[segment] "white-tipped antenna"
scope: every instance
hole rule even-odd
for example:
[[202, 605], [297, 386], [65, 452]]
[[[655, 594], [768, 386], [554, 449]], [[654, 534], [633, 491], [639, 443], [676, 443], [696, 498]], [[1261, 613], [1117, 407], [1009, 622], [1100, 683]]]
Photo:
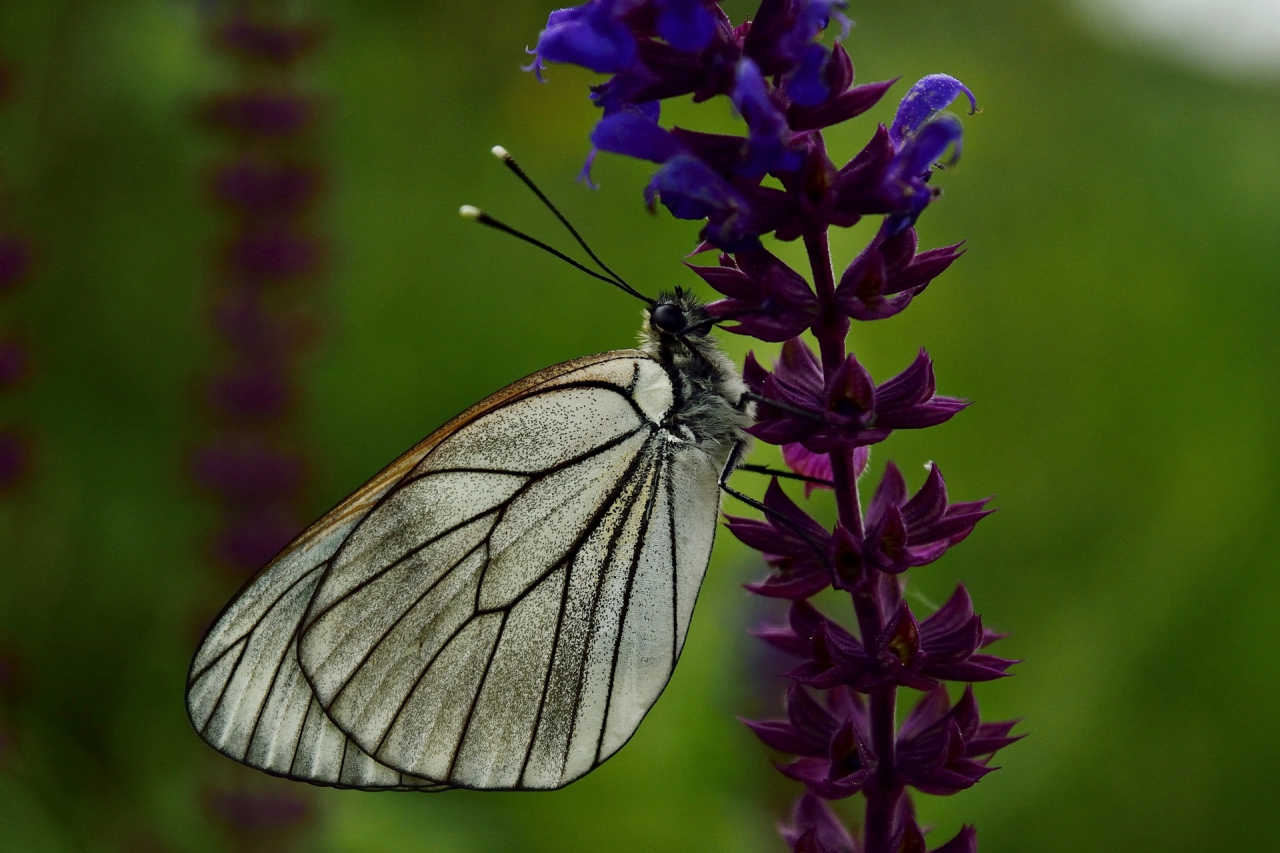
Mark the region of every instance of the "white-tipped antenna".
[[551, 254], [592, 277], [620, 288], [652, 305], [657, 302], [642, 295], [622, 283], [596, 272], [547, 244], [498, 220], [477, 207], [470, 205], [462, 205], [459, 209], [459, 214], [462, 218], [479, 223], [503, 232], [529, 243]]
[[[524, 171], [504, 146], [496, 145], [491, 148], [491, 153], [496, 157], [524, 183], [555, 216], [560, 221], [591, 259], [608, 276], [595, 276], [608, 281], [620, 289], [651, 305], [657, 304], [655, 300], [640, 293], [603, 262], [590, 247], [576, 229]], [[558, 256], [565, 257], [557, 252]]]

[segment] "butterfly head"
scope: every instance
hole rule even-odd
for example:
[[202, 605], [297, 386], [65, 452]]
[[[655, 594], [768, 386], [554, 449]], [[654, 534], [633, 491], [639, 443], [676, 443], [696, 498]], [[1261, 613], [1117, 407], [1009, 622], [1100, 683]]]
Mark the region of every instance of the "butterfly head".
[[640, 349], [661, 363], [673, 381], [676, 404], [669, 415], [669, 421], [683, 425], [722, 462], [731, 447], [744, 439], [742, 430], [752, 422], [749, 409], [741, 405], [745, 389], [737, 368], [709, 333], [716, 320], [692, 293], [677, 287], [673, 293], [662, 293], [645, 315]]
[[692, 294], [677, 287], [673, 293], [662, 293], [646, 314], [645, 335], [656, 342], [673, 339], [688, 342], [688, 338], [705, 338], [715, 321], [702, 304]]

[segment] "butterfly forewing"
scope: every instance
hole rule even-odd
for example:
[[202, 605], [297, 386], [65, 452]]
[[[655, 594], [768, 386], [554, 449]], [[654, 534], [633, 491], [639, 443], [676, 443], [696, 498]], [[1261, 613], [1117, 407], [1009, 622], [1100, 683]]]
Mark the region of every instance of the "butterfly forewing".
[[586, 358], [544, 370], [506, 388], [458, 416], [401, 457], [305, 532], [254, 578], [215, 620], [195, 656], [187, 680], [187, 706], [190, 719], [202, 738], [221, 753], [264, 772], [318, 784], [374, 790], [389, 789], [442, 790], [449, 786], [400, 772], [375, 761], [338, 729], [320, 706], [297, 663], [296, 642], [301, 620], [327, 563], [354, 527], [445, 437], [492, 410], [568, 372], [627, 355], [616, 353]]
[[[681, 611], [681, 595], [690, 607], [705, 568], [715, 521], [717, 461], [661, 428], [662, 418], [673, 402], [672, 386], [661, 366], [643, 354], [617, 353], [613, 359], [566, 371], [442, 438], [352, 531], [330, 561], [302, 626], [299, 661], [320, 703], [337, 726], [378, 761], [401, 772], [464, 787], [493, 789], [558, 788], [598, 765], [627, 741], [670, 677], [689, 619]], [[684, 562], [669, 477], [688, 477], [690, 453], [698, 455], [712, 499], [692, 509], [705, 542]]]

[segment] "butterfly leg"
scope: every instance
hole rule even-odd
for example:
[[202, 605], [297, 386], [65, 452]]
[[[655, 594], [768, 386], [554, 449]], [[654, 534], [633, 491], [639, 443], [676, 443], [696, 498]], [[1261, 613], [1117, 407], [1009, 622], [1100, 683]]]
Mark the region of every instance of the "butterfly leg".
[[748, 472], [796, 480], [829, 488], [834, 488], [834, 482], [830, 480], [798, 474], [793, 472], [763, 466], [748, 464], [739, 464], [736, 469]]
[[[746, 445], [745, 441], [739, 440], [734, 446], [719, 479], [719, 487], [722, 491], [780, 523], [788, 527], [805, 541], [819, 558], [826, 561], [826, 552], [798, 525], [789, 518], [768, 507], [761, 502], [734, 489], [728, 485], [728, 478], [738, 466]], [[760, 466], [740, 466], [745, 470], [755, 470]]]

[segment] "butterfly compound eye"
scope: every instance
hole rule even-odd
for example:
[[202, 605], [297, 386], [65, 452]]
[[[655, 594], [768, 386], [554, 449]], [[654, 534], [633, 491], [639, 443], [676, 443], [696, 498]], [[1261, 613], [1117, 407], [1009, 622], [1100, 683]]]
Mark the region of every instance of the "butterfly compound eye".
[[652, 311], [650, 317], [652, 324], [662, 331], [672, 334], [677, 334], [685, 330], [686, 320], [684, 313], [677, 305], [669, 303], [657, 305]]

